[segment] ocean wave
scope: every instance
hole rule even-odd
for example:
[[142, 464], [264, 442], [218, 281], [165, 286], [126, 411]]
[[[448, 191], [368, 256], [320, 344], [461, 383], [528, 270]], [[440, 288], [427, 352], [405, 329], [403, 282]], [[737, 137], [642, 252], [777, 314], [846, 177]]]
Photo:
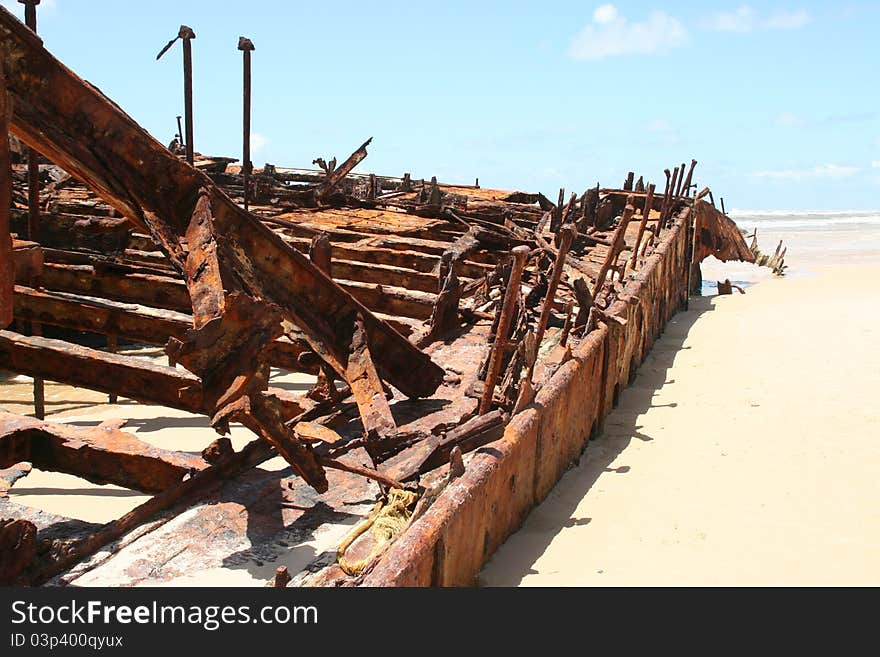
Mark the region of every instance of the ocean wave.
[[731, 211], [730, 216], [741, 227], [754, 226], [760, 228], [812, 228], [816, 229], [835, 226], [880, 226], [880, 211], [842, 211], [824, 212], [814, 211], [802, 212], [780, 211]]
[[732, 209], [728, 214], [733, 217], [749, 215], [757, 217], [816, 216], [851, 216], [876, 215], [880, 214], [880, 210], [836, 210], [832, 211], [812, 210], [762, 210]]

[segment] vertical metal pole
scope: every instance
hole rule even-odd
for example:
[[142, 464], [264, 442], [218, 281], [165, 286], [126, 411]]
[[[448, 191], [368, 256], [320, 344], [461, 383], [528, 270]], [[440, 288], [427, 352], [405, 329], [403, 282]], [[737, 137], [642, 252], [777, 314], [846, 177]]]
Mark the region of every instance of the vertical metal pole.
[[[28, 148], [28, 155], [28, 232], [28, 239], [32, 241], [39, 241], [40, 225], [39, 192], [39, 173], [38, 152], [32, 148]], [[36, 7], [41, 0], [19, 0], [20, 3], [25, 5], [25, 21], [28, 28], [37, 34], [37, 18]]]
[[179, 36], [183, 41], [184, 88], [185, 116], [185, 129], [186, 133], [185, 138], [186, 159], [188, 163], [192, 165], [194, 161], [193, 132], [192, 79], [192, 53], [191, 40], [195, 38], [195, 34], [192, 29], [187, 26], [181, 26]]
[[[35, 242], [40, 240], [40, 215], [39, 196], [40, 190], [38, 152], [32, 148], [28, 148], [28, 239]], [[38, 419], [45, 419], [45, 405], [44, 380], [38, 376], [33, 378], [33, 391], [35, 415]], [[37, 17], [36, 6], [40, 4], [40, 0], [18, 0], [25, 5], [25, 24], [36, 34], [37, 32]], [[40, 322], [31, 322], [31, 334], [39, 337], [42, 333]]]
[[678, 182], [674, 195], [676, 198], [680, 198], [682, 192], [681, 190], [684, 179], [686, 165], [682, 162], [680, 169], [679, 177]]
[[[12, 171], [8, 139], [9, 97], [7, 93], [3, 66], [0, 66], [0, 328], [6, 328], [13, 320], [13, 304], [14, 272], [11, 235], [9, 221], [10, 207], [12, 203]], [[17, 320], [16, 325], [21, 321]]]
[[243, 52], [243, 146], [242, 167], [244, 190], [244, 207], [247, 211], [249, 204], [249, 183], [252, 166], [250, 154], [251, 94], [251, 52], [255, 49], [253, 43], [247, 38], [239, 36], [238, 49]]
[[[33, 390], [35, 417], [41, 420], [45, 419], [45, 401], [44, 382], [43, 378], [37, 377], [33, 377]], [[41, 324], [38, 322], [31, 322], [31, 334], [34, 336], [42, 336]]]
[[[118, 341], [116, 335], [111, 334], [107, 336], [107, 348], [108, 352], [116, 354], [118, 349]], [[118, 399], [117, 393], [109, 393], [108, 399], [110, 404], [116, 404]]]

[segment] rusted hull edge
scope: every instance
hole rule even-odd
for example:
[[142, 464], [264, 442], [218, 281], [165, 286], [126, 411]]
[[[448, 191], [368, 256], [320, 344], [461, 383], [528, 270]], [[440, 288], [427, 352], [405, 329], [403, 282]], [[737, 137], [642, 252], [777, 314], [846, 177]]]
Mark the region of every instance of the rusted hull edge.
[[614, 407], [615, 393], [628, 385], [632, 369], [642, 362], [672, 316], [686, 307], [688, 258], [690, 251], [690, 210], [685, 209], [636, 277], [609, 311], [628, 320], [624, 327], [603, 324], [584, 339], [573, 354], [574, 358], [563, 365], [540, 391], [534, 403], [515, 416], [508, 425], [502, 439], [478, 451], [468, 464], [464, 475], [450, 484], [428, 511], [395, 544], [364, 581], [362, 586], [472, 586], [483, 565], [509, 536], [518, 529], [531, 509], [546, 497]]

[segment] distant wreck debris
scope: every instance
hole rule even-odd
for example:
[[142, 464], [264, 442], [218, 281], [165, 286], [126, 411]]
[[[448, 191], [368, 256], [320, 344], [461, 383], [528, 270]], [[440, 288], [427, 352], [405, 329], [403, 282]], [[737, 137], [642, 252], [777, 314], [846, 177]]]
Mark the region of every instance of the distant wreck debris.
[[[172, 579], [184, 569], [225, 565], [216, 555], [268, 549], [305, 515], [317, 527], [360, 512], [350, 501], [381, 497], [374, 517], [341, 546], [339, 563], [318, 563], [307, 573], [278, 572], [274, 584], [451, 583], [466, 581], [561, 474], [603, 420], [670, 317], [685, 304], [706, 255], [753, 262], [760, 256], [731, 221], [692, 184], [696, 161], [667, 170], [664, 190], [630, 172], [622, 190], [595, 186], [552, 202], [542, 195], [417, 179], [353, 173], [367, 155], [368, 139], [342, 163], [315, 158], [318, 169], [251, 168], [246, 136], [242, 166], [192, 151], [191, 111], [171, 151], [150, 136], [116, 105], [57, 61], [29, 29], [0, 7], [0, 123], [33, 151], [14, 162], [8, 139], [0, 141], [0, 368], [34, 378], [34, 418], [0, 412], [0, 584], [73, 583], [86, 572], [99, 577], [120, 551], [166, 565], [117, 577]], [[84, 428], [44, 420], [43, 378], [106, 393], [111, 404], [119, 397], [204, 415], [219, 435], [198, 454], [153, 448], [113, 422]], [[31, 466], [153, 494], [149, 500], [109, 524], [95, 526], [20, 506], [4, 494]], [[314, 375], [313, 387], [299, 395], [272, 384], [277, 370]], [[163, 346], [170, 365], [119, 352], [122, 342]], [[254, 433], [252, 441], [236, 452], [227, 436], [234, 422]], [[107, 338], [103, 349], [77, 343], [81, 331]], [[256, 467], [279, 455], [290, 467], [279, 474]], [[219, 525], [226, 531], [207, 540], [204, 527]], [[186, 52], [195, 33], [180, 28]], [[175, 518], [173, 533], [158, 529]], [[774, 259], [781, 272], [784, 250]]]
[[761, 253], [758, 247], [757, 236], [757, 229], [755, 229], [751, 236], [747, 236], [747, 239], [751, 239], [750, 246], [750, 250], [754, 257], [754, 262], [759, 266], [770, 268], [774, 274], [782, 276], [787, 267], [784, 263], [784, 259], [787, 252], [787, 247], [783, 248], [783, 241], [780, 240], [772, 256]]

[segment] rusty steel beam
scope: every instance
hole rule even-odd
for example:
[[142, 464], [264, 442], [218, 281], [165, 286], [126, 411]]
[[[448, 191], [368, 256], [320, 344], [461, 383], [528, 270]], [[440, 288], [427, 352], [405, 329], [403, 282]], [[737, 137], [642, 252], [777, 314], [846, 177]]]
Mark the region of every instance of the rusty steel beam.
[[[134, 272], [130, 273], [107, 268], [98, 273], [92, 265], [72, 265], [57, 263], [45, 263], [40, 283], [48, 289], [68, 292], [175, 310], [187, 313], [192, 313], [192, 304], [184, 282], [174, 277]], [[399, 287], [351, 280], [338, 280], [337, 284], [372, 311], [423, 320], [430, 317], [435, 301], [435, 295], [426, 292], [410, 291]]]
[[[170, 337], [181, 338], [192, 324], [191, 315], [169, 310], [153, 308], [102, 299], [89, 298], [67, 293], [16, 285], [14, 299], [14, 313], [17, 318], [39, 321], [44, 324], [105, 335], [115, 335], [120, 338], [153, 345], [165, 345]], [[304, 366], [299, 361], [299, 355], [311, 349], [307, 342], [282, 339], [269, 344], [265, 353], [266, 361], [270, 365], [291, 371], [298, 371], [316, 374], [318, 370], [315, 366]]]
[[484, 387], [479, 406], [479, 415], [484, 414], [488, 412], [492, 403], [496, 383], [500, 372], [502, 360], [507, 346], [510, 327], [520, 296], [520, 285], [523, 268], [530, 252], [529, 246], [517, 246], [512, 251], [512, 265], [503, 301], [498, 311], [498, 320], [495, 338], [491, 351]]
[[14, 300], [15, 317], [60, 327], [106, 335], [114, 334], [120, 337], [151, 345], [165, 345], [170, 336], [181, 337], [191, 325], [191, 318], [187, 315], [173, 311], [156, 309], [113, 301], [83, 297], [67, 293], [47, 290], [40, 290], [16, 284]]
[[635, 243], [631, 257], [628, 264], [628, 268], [635, 269], [637, 261], [639, 248], [653, 205], [653, 199], [655, 187], [653, 183], [648, 186], [644, 205], [642, 211], [642, 215]]
[[[0, 368], [30, 376], [39, 376], [52, 380], [109, 394], [113, 393], [149, 404], [156, 404], [200, 414], [208, 414], [213, 411], [205, 403], [201, 382], [197, 376], [181, 370], [156, 364], [142, 358], [104, 352], [57, 340], [33, 336], [28, 337], [4, 329], [0, 334]], [[289, 419], [303, 412], [302, 401], [280, 390], [271, 388], [262, 394], [280, 399], [285, 409], [285, 418]]]
[[367, 155], [366, 147], [371, 143], [372, 137], [365, 142], [344, 162], [328, 174], [323, 182], [316, 188], [315, 195], [319, 201], [328, 197], [335, 189], [338, 185]]
[[628, 225], [634, 213], [634, 209], [630, 198], [622, 215], [620, 223], [615, 230], [612, 240], [612, 245], [609, 249], [604, 260], [596, 279], [592, 293], [593, 300], [597, 299], [604, 285], [606, 276], [619, 255], [625, 246], [625, 238]]
[[70, 265], [46, 262], [43, 267], [40, 284], [47, 289], [67, 292], [173, 310], [190, 314], [193, 309], [184, 283], [174, 277], [134, 273], [130, 274], [107, 270], [98, 272], [95, 267], [88, 265]]
[[346, 365], [345, 379], [349, 384], [359, 410], [366, 438], [366, 450], [375, 457], [375, 447], [380, 440], [396, 434], [397, 430], [382, 384], [377, 372], [366, 338], [366, 331], [363, 318], [358, 317], [353, 335], [349, 359]]
[[[43, 213], [39, 234], [39, 242], [42, 246], [64, 249], [84, 249], [104, 253], [121, 252], [127, 244], [134, 227], [127, 219], [101, 216], [70, 214], [56, 211]], [[21, 210], [13, 209], [11, 215], [12, 230], [20, 235], [28, 234], [28, 214]]]
[[[559, 240], [558, 252], [553, 266], [553, 270], [542, 307], [542, 311], [536, 329], [535, 338], [536, 352], [540, 351], [541, 345], [555, 297], [556, 291], [561, 278], [567, 254], [576, 235], [577, 230], [574, 224], [563, 224], [558, 232]], [[531, 380], [534, 363], [529, 368], [528, 376]]]
[[[98, 193], [107, 202], [162, 244], [181, 272], [186, 255], [182, 241], [202, 188], [208, 192], [221, 266], [234, 273], [247, 294], [277, 305], [287, 320], [300, 327], [321, 357], [342, 375], [355, 319], [361, 313], [380, 376], [410, 397], [430, 396], [442, 381], [444, 371], [389, 326], [376, 317], [254, 217], [235, 204], [204, 175], [172, 155], [122, 111], [57, 61], [25, 27], [5, 10], [0, 10], [0, 56], [15, 105], [10, 130], [30, 146], [35, 146]], [[69, 107], [88, 108], [73, 115]]]
[[[177, 311], [190, 315], [193, 310], [184, 282], [171, 276], [136, 272], [128, 273], [118, 271], [114, 268], [102, 268], [87, 264], [68, 264], [57, 262], [57, 253], [53, 258], [56, 262], [46, 262], [40, 283], [46, 289]], [[430, 314], [431, 300], [423, 295], [410, 294], [403, 290], [385, 290], [384, 295], [381, 286], [342, 281], [342, 285], [353, 291], [375, 311], [404, 316], [400, 318], [386, 317], [382, 319], [403, 336], [412, 333], [412, 328], [406, 318], [427, 318]], [[284, 361], [272, 362], [278, 366], [293, 370], [293, 366], [283, 365]], [[95, 262], [87, 256], [84, 262]], [[18, 281], [27, 285], [29, 279]]]
[[93, 427], [77, 427], [0, 412], [0, 469], [25, 461], [43, 470], [67, 473], [97, 484], [112, 484], [149, 493], [157, 493], [177, 485], [191, 471], [204, 469], [208, 464], [200, 457], [189, 453], [160, 449], [142, 441], [111, 423]]

